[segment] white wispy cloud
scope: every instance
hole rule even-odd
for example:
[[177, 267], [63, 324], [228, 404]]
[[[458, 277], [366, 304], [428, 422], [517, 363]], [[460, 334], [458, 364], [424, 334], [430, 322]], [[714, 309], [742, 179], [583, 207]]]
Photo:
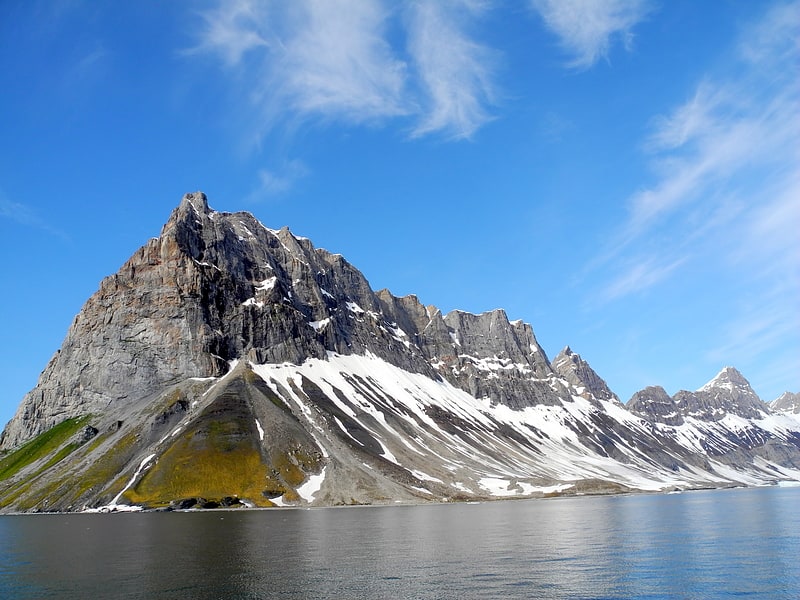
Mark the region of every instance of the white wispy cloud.
[[285, 108], [297, 114], [342, 119], [352, 124], [405, 114], [407, 110], [402, 93], [405, 82], [405, 64], [394, 58], [391, 48], [384, 38], [387, 15], [386, 9], [377, 0], [362, 0], [355, 2], [343, 0], [293, 2], [284, 21], [284, 27], [277, 33], [280, 43], [262, 65], [266, 72], [261, 98], [274, 98], [271, 112]]
[[267, 5], [257, 0], [223, 0], [215, 8], [199, 13], [204, 23], [198, 45], [185, 51], [188, 54], [208, 52], [219, 54], [228, 66], [238, 65], [246, 53], [254, 49], [268, 47], [269, 43], [262, 35], [260, 30], [262, 25], [268, 18]]
[[625, 265], [623, 272], [619, 274], [609, 283], [604, 288], [601, 300], [609, 301], [643, 291], [668, 278], [670, 274], [686, 261], [686, 257], [681, 257], [666, 262], [656, 257], [646, 257]]
[[[628, 216], [601, 257], [591, 267], [607, 276], [598, 295], [612, 301], [684, 276], [693, 278], [692, 294], [709, 294], [719, 299], [705, 360], [712, 362], [735, 362], [745, 368], [760, 361], [767, 366], [782, 365], [772, 371], [790, 386], [796, 386], [796, 375], [791, 375], [800, 349], [800, 311], [796, 310], [800, 291], [800, 145], [800, 87], [796, 82], [796, 66], [800, 60], [800, 2], [774, 4], [759, 21], [744, 29], [721, 75], [707, 75], [680, 106], [653, 121], [653, 132], [642, 146], [649, 154], [654, 174], [653, 183], [629, 197]], [[765, 380], [753, 384], [773, 385]], [[659, 260], [651, 259], [655, 250]], [[770, 369], [753, 369], [765, 373]]]
[[[703, 78], [687, 101], [668, 114], [653, 119], [653, 132], [643, 145], [651, 157], [656, 181], [629, 197], [629, 216], [610, 246], [594, 266], [626, 260], [642, 246], [661, 246], [667, 264], [688, 252], [687, 245], [693, 245], [691, 253], [699, 257], [719, 256], [726, 251], [729, 264], [743, 252], [751, 263], [750, 272], [759, 273], [777, 260], [784, 264], [786, 255], [800, 260], [797, 251], [789, 253], [787, 245], [797, 243], [784, 224], [791, 222], [774, 216], [796, 213], [797, 183], [800, 171], [800, 151], [796, 142], [800, 137], [800, 93], [792, 75], [800, 53], [794, 32], [800, 27], [800, 5], [794, 2], [794, 12], [781, 3], [744, 34], [737, 47], [732, 70], [737, 77]], [[763, 263], [761, 267], [752, 267], [754, 259]]]
[[581, 69], [589, 68], [599, 60], [606, 57], [614, 40], [619, 40], [625, 48], [629, 48], [632, 40], [632, 28], [645, 17], [652, 8], [647, 0], [531, 0], [532, 7], [538, 11], [548, 28], [558, 36], [562, 46], [572, 57], [568, 64], [571, 67]]
[[235, 74], [256, 117], [257, 138], [262, 136], [280, 122], [294, 122], [308, 119], [339, 120], [356, 124], [407, 114], [409, 110], [403, 95], [406, 77], [404, 63], [396, 58], [385, 38], [386, 21], [390, 12], [377, 0], [297, 0], [290, 3], [266, 0], [223, 0], [214, 8], [202, 14], [203, 25], [199, 34], [200, 43], [188, 52], [220, 55], [229, 71]]
[[481, 3], [474, 0], [425, 0], [400, 4], [379, 0], [295, 0], [289, 3], [272, 0], [221, 0], [213, 9], [203, 12], [198, 44], [186, 52], [219, 56], [228, 71], [235, 74], [257, 116], [256, 138], [261, 138], [279, 124], [291, 127], [308, 120], [345, 123], [350, 125], [379, 124], [398, 118], [410, 124], [411, 136], [441, 135], [453, 139], [469, 138], [492, 117], [489, 109], [494, 100], [492, 52], [469, 36], [466, 26], [484, 11]]
[[728, 321], [723, 328], [720, 343], [714, 346], [707, 352], [709, 359], [715, 362], [724, 362], [726, 358], [735, 355], [745, 360], [752, 360], [761, 354], [767, 353], [774, 348], [782, 346], [786, 347], [788, 338], [796, 339], [800, 329], [800, 318], [796, 306], [786, 302], [787, 293], [791, 291], [790, 286], [779, 284], [759, 295], [756, 307], [750, 304], [754, 301], [750, 298], [742, 301], [734, 318]]
[[492, 118], [488, 108], [493, 102], [495, 94], [492, 81], [492, 53], [488, 48], [477, 43], [467, 35], [465, 21], [480, 14], [484, 7], [477, 3], [464, 0], [418, 2], [411, 5], [409, 20], [409, 50], [414, 60], [420, 79], [420, 85], [424, 92], [423, 111], [418, 124], [413, 132], [414, 137], [436, 132], [443, 132], [453, 138], [469, 138], [480, 127]]

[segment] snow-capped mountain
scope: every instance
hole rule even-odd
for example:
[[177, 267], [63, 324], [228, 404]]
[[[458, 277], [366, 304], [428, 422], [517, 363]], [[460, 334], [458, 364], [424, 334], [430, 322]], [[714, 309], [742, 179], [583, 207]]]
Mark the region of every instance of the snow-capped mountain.
[[791, 416], [773, 412], [767, 404], [761, 401], [748, 382], [735, 368], [725, 367], [710, 381], [695, 392], [680, 391], [671, 398], [661, 387], [650, 387], [635, 394], [627, 404], [629, 410], [649, 421], [660, 434], [670, 437], [687, 449], [704, 454], [724, 463], [737, 472], [747, 471], [753, 465], [764, 467], [766, 462], [797, 468], [796, 448], [800, 447], [800, 431], [797, 420]]
[[800, 422], [793, 416], [773, 413], [737, 371], [727, 368], [698, 392], [680, 392], [671, 399], [662, 388], [646, 388], [625, 406], [582, 358], [567, 347], [551, 363], [528, 324], [509, 320], [501, 309], [478, 315], [457, 311], [445, 314], [412, 296], [396, 297], [386, 290], [374, 292], [362, 274], [339, 255], [315, 248], [309, 240], [265, 227], [249, 214], [211, 211], [204, 194], [187, 194], [163, 228], [89, 299], [70, 328], [64, 342], [0, 436], [0, 505], [5, 510], [58, 510], [234, 504], [268, 506], [439, 501], [757, 484], [800, 479]]

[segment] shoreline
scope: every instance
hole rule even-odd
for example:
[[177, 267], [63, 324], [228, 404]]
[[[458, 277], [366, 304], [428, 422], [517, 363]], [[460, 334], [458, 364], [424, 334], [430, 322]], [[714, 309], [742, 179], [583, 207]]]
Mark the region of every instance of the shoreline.
[[800, 488], [800, 480], [782, 480], [760, 485], [740, 485], [708, 486], [669, 490], [633, 490], [621, 492], [584, 492], [569, 494], [559, 494], [540, 496], [484, 498], [472, 500], [406, 502], [402, 501], [368, 504], [307, 505], [263, 507], [251, 506], [221, 506], [217, 508], [146, 508], [133, 505], [117, 505], [120, 509], [100, 510], [107, 507], [100, 507], [75, 511], [58, 511], [0, 512], [0, 516], [28, 516], [142, 514], [164, 513], [203, 514], [226, 512], [259, 512], [270, 511], [381, 508], [431, 506], [474, 505], [512, 501], [539, 501], [584, 498], [669, 495], [697, 492], [764, 489], [769, 488]]

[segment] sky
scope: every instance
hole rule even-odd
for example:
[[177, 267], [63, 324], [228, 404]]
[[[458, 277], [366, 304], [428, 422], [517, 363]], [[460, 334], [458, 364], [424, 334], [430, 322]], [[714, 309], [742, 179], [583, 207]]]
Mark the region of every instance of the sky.
[[397, 295], [415, 294], [426, 304], [478, 313], [497, 308], [529, 323], [551, 360], [566, 344], [586, 359], [623, 401], [647, 385], [662, 385], [668, 393], [699, 388], [727, 364], [739, 369], [765, 401], [800, 385], [800, 3], [740, 0], [302, 0], [114, 1], [2, 0], [0, 6], [0, 308], [2, 324], [0, 421], [7, 421], [60, 344], [81, 306], [148, 238], [156, 236], [184, 193], [202, 190], [216, 211], [249, 211], [270, 228], [284, 227], [345, 258], [364, 273], [374, 290], [387, 288]]

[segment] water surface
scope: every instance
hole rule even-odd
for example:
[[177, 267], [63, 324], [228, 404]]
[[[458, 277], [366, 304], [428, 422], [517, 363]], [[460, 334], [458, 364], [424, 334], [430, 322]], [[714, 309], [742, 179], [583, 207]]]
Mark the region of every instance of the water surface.
[[662, 495], [613, 496], [471, 504], [225, 512], [38, 515], [0, 517], [0, 598], [395, 598], [720, 598], [738, 596], [783, 598], [800, 597], [800, 488], [761, 488]]

